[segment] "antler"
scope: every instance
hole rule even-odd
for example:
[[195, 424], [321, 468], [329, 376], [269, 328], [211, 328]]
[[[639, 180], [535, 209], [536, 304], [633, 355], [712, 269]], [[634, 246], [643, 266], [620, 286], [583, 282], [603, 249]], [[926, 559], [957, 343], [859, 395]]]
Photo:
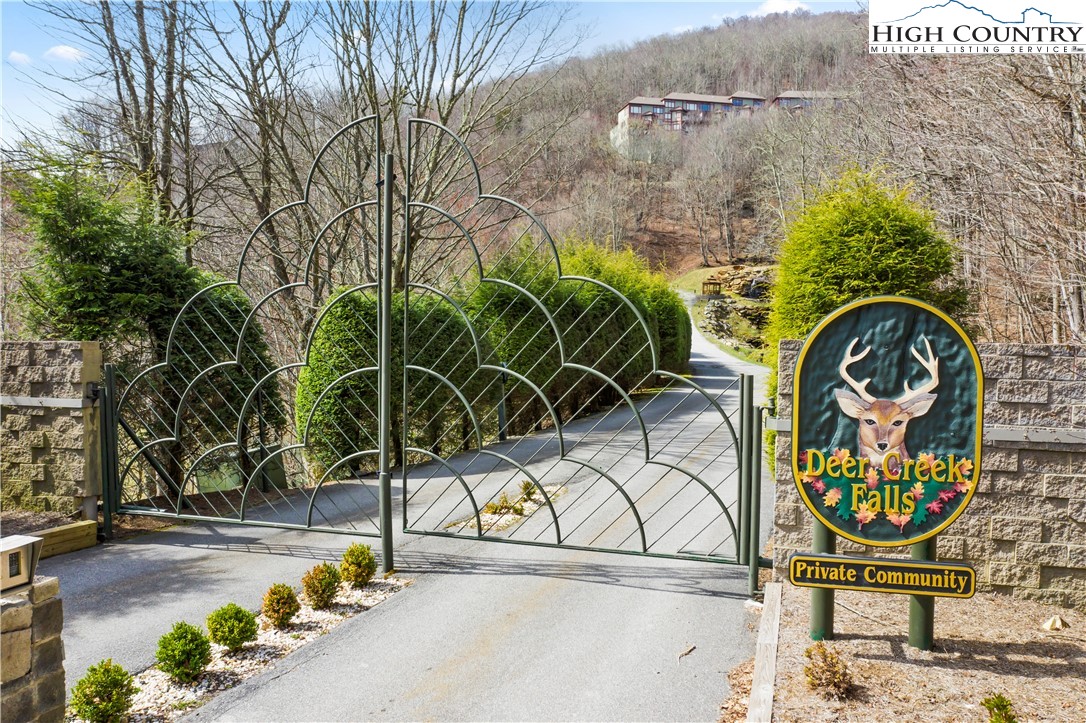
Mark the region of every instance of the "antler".
[[930, 379], [915, 390], [911, 389], [907, 381], [904, 385], [904, 394], [894, 401], [900, 405], [909, 401], [922, 394], [928, 393], [936, 388], [939, 383], [938, 363], [939, 359], [934, 356], [930, 343], [926, 337], [922, 337], [926, 348], [927, 359], [923, 358], [915, 347], [911, 348], [912, 353], [930, 375]]
[[839, 373], [842, 378], [857, 394], [862, 399], [866, 402], [871, 403], [875, 402], [877, 398], [866, 391], [866, 386], [871, 380], [870, 378], [866, 379], [861, 382], [857, 382], [847, 371], [847, 367], [855, 362], [865, 358], [871, 349], [868, 347], [858, 354], [853, 355], [853, 350], [855, 346], [859, 341], [858, 336], [852, 340], [849, 346], [844, 357], [839, 366]]

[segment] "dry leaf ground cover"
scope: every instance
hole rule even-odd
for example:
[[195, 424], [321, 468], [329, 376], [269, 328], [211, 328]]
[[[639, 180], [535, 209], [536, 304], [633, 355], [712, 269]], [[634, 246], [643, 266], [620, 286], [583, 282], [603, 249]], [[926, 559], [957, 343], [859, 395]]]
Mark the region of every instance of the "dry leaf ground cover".
[[[840, 702], [826, 700], [807, 688], [803, 672], [805, 649], [813, 643], [808, 636], [809, 591], [784, 583], [778, 650], [774, 721], [988, 721], [988, 713], [979, 703], [991, 693], [1001, 693], [1011, 700], [1020, 721], [1086, 721], [1086, 614], [1001, 595], [979, 594], [970, 600], [938, 599], [936, 603], [934, 651], [926, 652], [908, 647], [908, 595], [836, 591], [835, 639], [831, 644], [846, 658], [858, 689], [854, 699]], [[1070, 624], [1065, 630], [1047, 632], [1041, 627], [1048, 618], [1057, 614]]]

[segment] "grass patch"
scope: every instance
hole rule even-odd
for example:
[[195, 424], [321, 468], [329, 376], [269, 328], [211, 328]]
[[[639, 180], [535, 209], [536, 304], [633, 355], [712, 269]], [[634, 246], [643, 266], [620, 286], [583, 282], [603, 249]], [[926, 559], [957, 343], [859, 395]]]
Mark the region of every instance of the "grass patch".
[[718, 266], [716, 267], [708, 267], [698, 268], [688, 272], [672, 280], [671, 285], [676, 290], [690, 292], [701, 295], [702, 284], [707, 278], [717, 271], [727, 267]]

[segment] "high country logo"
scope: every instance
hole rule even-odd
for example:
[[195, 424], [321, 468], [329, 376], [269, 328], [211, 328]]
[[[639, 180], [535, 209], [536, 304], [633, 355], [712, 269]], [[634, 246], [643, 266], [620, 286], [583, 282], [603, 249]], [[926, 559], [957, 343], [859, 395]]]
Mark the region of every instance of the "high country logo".
[[869, 52], [916, 53], [1086, 53], [1086, 4], [1069, 0], [1044, 0], [1044, 8], [1022, 4], [1022, 0], [990, 0], [973, 4], [959, 0], [953, 0], [917, 7], [920, 2], [904, 3], [887, 0], [871, 0], [869, 8]]

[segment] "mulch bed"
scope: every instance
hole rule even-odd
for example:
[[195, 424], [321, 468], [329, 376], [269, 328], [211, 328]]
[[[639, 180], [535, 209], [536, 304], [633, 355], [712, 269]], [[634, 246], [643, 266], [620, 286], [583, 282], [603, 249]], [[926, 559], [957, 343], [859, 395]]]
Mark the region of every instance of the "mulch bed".
[[[807, 688], [804, 676], [804, 650], [812, 644], [808, 635], [809, 591], [785, 583], [779, 636], [774, 721], [850, 721], [854, 720], [935, 721], [988, 721], [988, 714], [980, 702], [994, 692], [1009, 697], [1020, 720], [1086, 721], [1086, 614], [995, 594], [980, 594], [969, 600], [940, 598], [936, 603], [934, 651], [918, 651], [908, 646], [908, 595], [836, 591], [835, 640], [829, 644], [846, 659], [857, 687], [854, 697], [843, 701], [828, 700]], [[1041, 626], [1055, 614], [1070, 625], [1063, 630], [1048, 632]]]
[[0, 532], [3, 536], [26, 535], [79, 521], [80, 513], [68, 514], [57, 512], [40, 512], [20, 510], [2, 510], [0, 514]]
[[[28, 535], [79, 521], [81, 517], [79, 513], [67, 514], [56, 512], [40, 512], [20, 510], [3, 510], [0, 514], [0, 532], [3, 536], [20, 535]], [[132, 515], [113, 515], [113, 539], [124, 539], [164, 529], [185, 522], [166, 518]]]

